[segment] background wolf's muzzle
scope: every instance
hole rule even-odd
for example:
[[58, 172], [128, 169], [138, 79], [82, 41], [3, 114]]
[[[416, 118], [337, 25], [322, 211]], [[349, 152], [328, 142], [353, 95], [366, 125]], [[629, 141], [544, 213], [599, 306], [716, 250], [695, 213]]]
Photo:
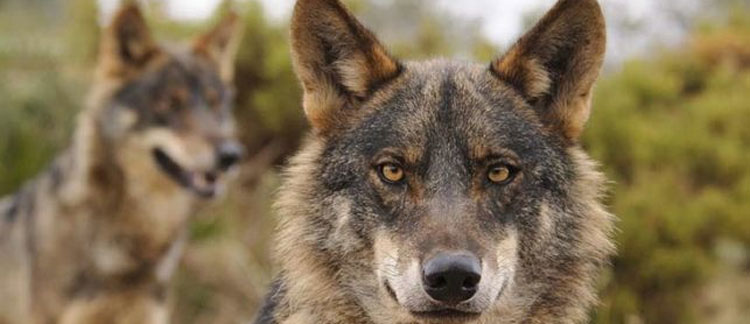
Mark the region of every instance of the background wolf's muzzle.
[[241, 144], [234, 140], [225, 141], [220, 144], [217, 150], [217, 164], [221, 171], [226, 171], [235, 165], [241, 160], [245, 153], [245, 151]]

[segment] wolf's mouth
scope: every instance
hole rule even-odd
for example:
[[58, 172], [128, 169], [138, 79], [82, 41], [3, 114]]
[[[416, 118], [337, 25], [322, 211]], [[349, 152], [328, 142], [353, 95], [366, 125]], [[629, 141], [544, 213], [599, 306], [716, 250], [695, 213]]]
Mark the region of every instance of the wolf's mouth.
[[442, 309], [440, 310], [429, 311], [421, 312], [411, 312], [416, 317], [427, 319], [438, 320], [449, 320], [453, 321], [458, 320], [465, 320], [467, 321], [478, 318], [482, 313], [466, 312], [457, 310], [449, 309]]
[[[418, 311], [409, 310], [410, 314], [415, 317], [433, 321], [437, 320], [438, 321], [443, 320], [451, 322], [461, 322], [474, 320], [483, 314], [480, 312], [472, 312], [459, 310], [451, 308], [437, 308], [432, 310]], [[388, 296], [398, 303], [399, 302], [395, 292], [391, 286], [387, 281], [384, 281], [385, 288]]]
[[217, 192], [219, 176], [219, 172], [215, 171], [201, 172], [189, 171], [182, 167], [165, 152], [161, 149], [155, 148], [152, 153], [157, 164], [164, 173], [177, 183], [183, 187], [194, 192], [198, 195], [205, 198], [211, 198], [215, 196]]

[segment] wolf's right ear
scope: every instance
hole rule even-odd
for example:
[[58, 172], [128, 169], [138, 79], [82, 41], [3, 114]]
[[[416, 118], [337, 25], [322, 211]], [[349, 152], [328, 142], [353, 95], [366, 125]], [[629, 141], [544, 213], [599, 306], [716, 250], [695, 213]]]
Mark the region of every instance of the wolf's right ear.
[[304, 88], [304, 99], [303, 104], [307, 117], [317, 132], [326, 133], [330, 131], [345, 108], [351, 108], [367, 98], [379, 85], [397, 76], [401, 69], [397, 60], [393, 59], [371, 32], [361, 25], [345, 7], [337, 0], [298, 0], [295, 7], [291, 27], [292, 53], [295, 70]]
[[213, 63], [218, 70], [221, 78], [224, 82], [231, 82], [233, 78], [235, 56], [236, 56], [242, 34], [241, 24], [239, 15], [233, 12], [229, 12], [219, 23], [208, 32], [197, 38], [193, 44], [193, 48], [194, 52], [207, 58]]
[[138, 6], [132, 2], [123, 6], [115, 15], [109, 27], [105, 29], [102, 37], [99, 56], [99, 68], [109, 75], [121, 76], [129, 71], [137, 71], [155, 58], [160, 51], [157, 45], [152, 38], [148, 27]]
[[569, 143], [577, 141], [589, 116], [592, 87], [599, 74], [604, 57], [606, 38], [604, 18], [600, 7], [596, 0], [559, 0], [555, 6], [524, 36], [503, 56], [492, 63], [491, 68], [495, 75], [515, 88], [533, 107], [546, 125]]

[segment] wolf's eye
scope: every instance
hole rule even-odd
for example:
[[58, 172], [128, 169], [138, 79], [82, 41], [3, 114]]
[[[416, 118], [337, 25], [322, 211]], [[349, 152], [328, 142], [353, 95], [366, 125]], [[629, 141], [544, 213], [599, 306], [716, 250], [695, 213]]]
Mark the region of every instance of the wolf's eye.
[[386, 182], [393, 184], [397, 184], [401, 182], [405, 179], [405, 173], [402, 167], [396, 164], [392, 163], [385, 163], [379, 166], [379, 173], [381, 178]]
[[512, 167], [504, 164], [498, 164], [490, 167], [488, 174], [488, 179], [492, 182], [496, 184], [506, 184], [512, 180], [514, 175], [514, 171]]

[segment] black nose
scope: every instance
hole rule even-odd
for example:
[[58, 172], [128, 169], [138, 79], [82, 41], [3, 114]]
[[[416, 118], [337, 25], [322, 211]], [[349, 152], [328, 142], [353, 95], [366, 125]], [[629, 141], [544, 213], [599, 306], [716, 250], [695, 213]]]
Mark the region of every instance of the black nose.
[[237, 164], [244, 154], [244, 150], [242, 146], [238, 143], [233, 141], [229, 141], [221, 144], [218, 149], [218, 165], [221, 170], [225, 171], [229, 169], [236, 164]]
[[438, 301], [446, 303], [455, 304], [466, 301], [475, 295], [478, 289], [478, 285], [481, 279], [481, 268], [480, 261], [473, 254], [467, 253], [454, 253], [440, 253], [433, 257], [423, 264], [423, 287], [429, 296]]

